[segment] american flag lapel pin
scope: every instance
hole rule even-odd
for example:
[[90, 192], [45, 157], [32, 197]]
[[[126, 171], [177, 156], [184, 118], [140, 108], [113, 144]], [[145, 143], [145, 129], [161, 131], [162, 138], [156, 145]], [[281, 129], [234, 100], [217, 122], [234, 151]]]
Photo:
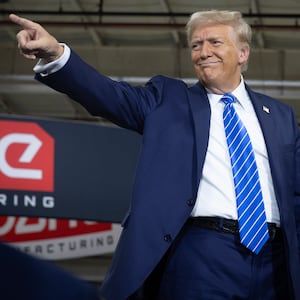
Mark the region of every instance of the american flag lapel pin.
[[269, 114], [270, 113], [270, 109], [267, 107], [263, 105], [262, 110], [263, 108], [263, 111]]

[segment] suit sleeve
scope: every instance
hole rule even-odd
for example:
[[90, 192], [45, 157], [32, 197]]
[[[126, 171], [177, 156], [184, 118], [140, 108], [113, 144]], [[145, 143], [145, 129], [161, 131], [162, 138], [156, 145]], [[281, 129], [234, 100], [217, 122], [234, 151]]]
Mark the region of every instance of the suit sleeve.
[[300, 137], [299, 126], [298, 128], [298, 132], [296, 142], [296, 147], [295, 151], [296, 151], [295, 155], [296, 159], [296, 180], [295, 184], [296, 192], [296, 196], [300, 197]]
[[299, 251], [299, 257], [300, 255], [300, 134], [298, 129], [298, 136], [296, 142], [296, 168], [295, 191], [295, 207], [296, 221], [297, 231]]
[[68, 95], [72, 99], [78, 102], [84, 107], [93, 115], [101, 116], [120, 126], [142, 133], [146, 116], [158, 106], [162, 99], [162, 92], [164, 83], [163, 76], [157, 76], [153, 78], [144, 86], [134, 87], [125, 82], [117, 82], [101, 74], [95, 69], [83, 61], [78, 55], [71, 51], [70, 58], [64, 67], [57, 72], [44, 77], [37, 74], [36, 79], [58, 91]]

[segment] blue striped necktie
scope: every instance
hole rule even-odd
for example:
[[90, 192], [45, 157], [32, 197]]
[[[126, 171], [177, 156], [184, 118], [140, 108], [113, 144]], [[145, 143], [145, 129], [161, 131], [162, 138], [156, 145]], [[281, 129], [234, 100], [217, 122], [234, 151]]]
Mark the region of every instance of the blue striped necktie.
[[258, 172], [253, 150], [249, 136], [242, 122], [239, 118], [236, 112], [233, 104], [235, 97], [231, 94], [225, 94], [221, 99], [225, 104], [223, 116], [225, 131], [231, 162], [234, 181], [237, 206], [238, 220], [241, 243], [257, 255], [267, 241], [269, 237], [268, 229]]

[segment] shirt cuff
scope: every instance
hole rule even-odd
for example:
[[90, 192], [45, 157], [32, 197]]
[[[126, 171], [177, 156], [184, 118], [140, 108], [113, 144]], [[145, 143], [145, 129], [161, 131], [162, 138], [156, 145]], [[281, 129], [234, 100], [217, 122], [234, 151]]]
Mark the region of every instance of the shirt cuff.
[[46, 64], [44, 64], [41, 58], [34, 67], [33, 70], [35, 73], [39, 73], [42, 77], [47, 76], [53, 73], [58, 71], [62, 68], [64, 67], [70, 57], [71, 51], [69, 47], [66, 44], [62, 43], [61, 43], [59, 44], [64, 46], [64, 51], [62, 55], [56, 60]]

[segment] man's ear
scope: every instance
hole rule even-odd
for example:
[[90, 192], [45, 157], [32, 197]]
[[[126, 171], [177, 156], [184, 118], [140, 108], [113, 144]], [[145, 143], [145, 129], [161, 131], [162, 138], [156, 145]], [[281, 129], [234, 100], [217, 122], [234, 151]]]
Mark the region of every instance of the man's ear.
[[239, 64], [241, 65], [245, 64], [248, 60], [250, 53], [250, 48], [248, 44], [243, 44], [239, 47], [238, 60]]

